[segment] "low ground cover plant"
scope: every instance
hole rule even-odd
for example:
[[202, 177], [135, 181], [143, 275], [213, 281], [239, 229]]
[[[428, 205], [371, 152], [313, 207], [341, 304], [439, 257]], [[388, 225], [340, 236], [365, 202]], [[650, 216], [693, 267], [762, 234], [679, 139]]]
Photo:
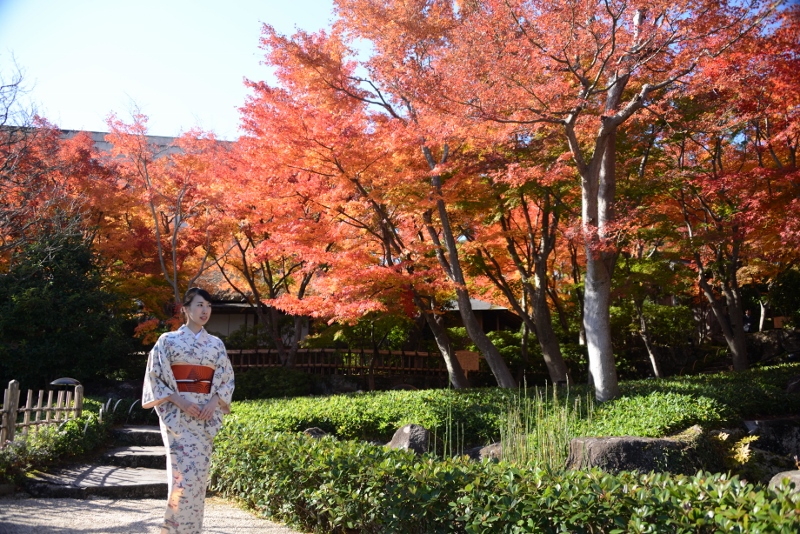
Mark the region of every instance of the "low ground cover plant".
[[86, 454], [94, 450], [106, 441], [111, 421], [108, 417], [102, 423], [97, 415], [101, 404], [93, 399], [84, 399], [84, 412], [80, 418], [70, 420], [57, 426], [42, 427], [34, 432], [30, 432], [26, 435], [18, 434], [13, 441], [0, 448], [0, 484], [16, 484], [21, 482], [27, 472], [44, 469], [50, 465]]

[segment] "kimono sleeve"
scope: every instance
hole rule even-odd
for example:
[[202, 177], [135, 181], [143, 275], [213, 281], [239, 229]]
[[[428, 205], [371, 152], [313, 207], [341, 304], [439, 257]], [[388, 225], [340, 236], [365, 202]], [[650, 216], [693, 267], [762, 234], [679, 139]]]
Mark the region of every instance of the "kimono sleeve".
[[234, 374], [232, 366], [223, 343], [220, 340], [219, 345], [220, 353], [218, 357], [215, 373], [212, 380], [212, 394], [216, 393], [220, 399], [219, 407], [222, 413], [226, 414], [230, 412], [230, 406], [234, 389]]
[[177, 385], [172, 374], [171, 368], [166, 349], [165, 337], [161, 336], [149, 354], [143, 386], [142, 403], [142, 408], [151, 408], [157, 406], [177, 390]]

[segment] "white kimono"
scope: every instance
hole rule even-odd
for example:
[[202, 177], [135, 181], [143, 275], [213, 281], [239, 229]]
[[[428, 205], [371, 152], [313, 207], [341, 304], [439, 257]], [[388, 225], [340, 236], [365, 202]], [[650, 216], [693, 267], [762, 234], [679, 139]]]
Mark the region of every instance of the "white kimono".
[[[143, 389], [142, 406], [146, 408], [155, 406], [159, 416], [161, 431], [167, 453], [167, 462], [169, 493], [162, 533], [201, 534], [205, 497], [213, 439], [222, 424], [222, 414], [229, 413], [234, 384], [233, 370], [222, 341], [218, 338], [209, 334], [203, 329], [196, 335], [184, 325], [176, 331], [162, 334], [149, 355]], [[220, 402], [211, 420], [205, 421], [186, 414], [171, 402], [162, 400], [179, 390], [171, 366], [177, 364], [211, 366], [214, 370], [210, 393], [178, 392], [181, 396], [201, 406], [207, 403], [214, 394], [218, 395]]]

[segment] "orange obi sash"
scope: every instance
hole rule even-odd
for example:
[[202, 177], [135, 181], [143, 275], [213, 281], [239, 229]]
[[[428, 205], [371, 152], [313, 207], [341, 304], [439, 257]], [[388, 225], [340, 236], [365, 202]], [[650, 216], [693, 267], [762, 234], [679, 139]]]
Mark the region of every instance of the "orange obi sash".
[[201, 365], [175, 364], [170, 367], [176, 380], [179, 392], [190, 392], [207, 394], [211, 392], [211, 386], [212, 380], [215, 370], [210, 367]]

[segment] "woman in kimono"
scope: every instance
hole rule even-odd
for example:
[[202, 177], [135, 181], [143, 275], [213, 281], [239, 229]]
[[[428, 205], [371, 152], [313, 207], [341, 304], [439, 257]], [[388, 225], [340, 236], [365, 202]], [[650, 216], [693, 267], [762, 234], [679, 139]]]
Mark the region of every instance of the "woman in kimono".
[[205, 498], [213, 439], [222, 424], [222, 415], [229, 413], [234, 384], [233, 370], [222, 341], [206, 332], [204, 327], [211, 315], [211, 295], [199, 288], [191, 288], [186, 293], [181, 311], [186, 323], [176, 331], [162, 334], [149, 355], [144, 383], [142, 403], [143, 408], [155, 407], [158, 413], [161, 432], [167, 454], [168, 486], [168, 500], [161, 534], [201, 534]]

